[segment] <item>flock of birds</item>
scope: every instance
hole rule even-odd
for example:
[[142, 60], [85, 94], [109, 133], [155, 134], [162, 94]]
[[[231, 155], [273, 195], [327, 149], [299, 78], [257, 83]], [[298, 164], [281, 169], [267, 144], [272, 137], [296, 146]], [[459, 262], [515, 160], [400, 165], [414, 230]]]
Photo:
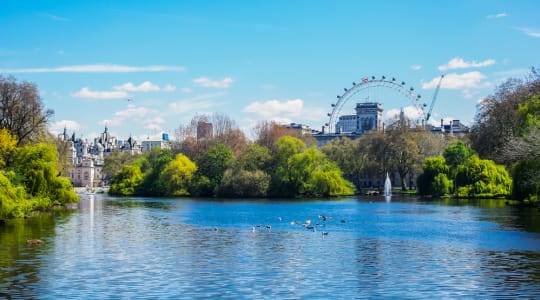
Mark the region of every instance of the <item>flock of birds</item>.
[[[314, 232], [318, 232], [317, 227], [326, 227], [326, 221], [333, 218], [329, 216], [318, 214], [318, 220], [314, 222], [310, 219], [306, 219], [304, 222], [300, 221], [291, 221], [289, 224], [291, 225], [304, 227], [307, 230]], [[272, 229], [271, 225], [266, 225], [258, 224], [252, 227], [252, 232], [262, 229], [270, 230]], [[320, 231], [323, 237], [328, 235], [328, 231]], [[277, 217], [278, 221], [281, 222], [283, 221], [283, 217]], [[340, 223], [346, 223], [346, 219], [341, 219]]]

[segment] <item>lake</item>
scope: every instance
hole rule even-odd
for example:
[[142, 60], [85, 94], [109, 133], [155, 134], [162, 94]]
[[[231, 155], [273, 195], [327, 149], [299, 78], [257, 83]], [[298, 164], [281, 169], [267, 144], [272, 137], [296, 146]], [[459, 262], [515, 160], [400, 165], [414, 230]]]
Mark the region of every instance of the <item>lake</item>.
[[[423, 202], [413, 197], [394, 197], [389, 201], [377, 196], [301, 201], [203, 199], [115, 198], [102, 194], [84, 195], [77, 211], [46, 214], [24, 220], [10, 221], [0, 227], [0, 298], [81, 299], [125, 298], [278, 299], [439, 298], [540, 298], [540, 215], [536, 209], [510, 207], [497, 200]], [[27, 245], [27, 239], [43, 239], [43, 245]]]

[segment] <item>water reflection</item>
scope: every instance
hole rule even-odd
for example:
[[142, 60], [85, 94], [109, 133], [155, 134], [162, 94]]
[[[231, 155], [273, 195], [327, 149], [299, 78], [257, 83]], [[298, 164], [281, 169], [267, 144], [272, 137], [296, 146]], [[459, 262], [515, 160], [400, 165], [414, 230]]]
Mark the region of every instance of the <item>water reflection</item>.
[[[17, 229], [1, 227], [0, 248], [3, 254], [0, 259], [1, 297], [40, 298], [274, 298], [463, 298], [512, 298], [518, 295], [530, 298], [540, 297], [540, 235], [515, 222], [527, 222], [511, 207], [486, 208], [473, 206], [442, 205], [420, 201], [410, 202], [395, 196], [390, 203], [380, 197], [359, 201], [353, 198], [332, 201], [290, 202], [215, 201], [137, 198], [125, 199], [110, 198], [104, 195], [92, 195], [81, 202], [80, 211], [67, 218], [57, 215], [49, 217], [41, 227], [24, 220]], [[29, 237], [46, 239], [45, 247], [29, 247], [19, 241]], [[303, 223], [309, 219], [315, 230], [308, 230], [294, 221]], [[26, 230], [31, 230], [31, 234], [20, 236]]]

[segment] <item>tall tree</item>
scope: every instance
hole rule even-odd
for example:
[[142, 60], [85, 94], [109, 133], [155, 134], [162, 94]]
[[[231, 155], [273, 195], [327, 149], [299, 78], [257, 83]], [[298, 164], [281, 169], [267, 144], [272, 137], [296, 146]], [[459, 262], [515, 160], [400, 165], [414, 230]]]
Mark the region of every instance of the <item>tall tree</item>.
[[[540, 94], [540, 75], [533, 67], [528, 78], [524, 80], [518, 79], [509, 79], [498, 87], [494, 95], [488, 96], [480, 103], [474, 124], [471, 129], [470, 138], [472, 148], [483, 158], [491, 159], [499, 163], [503, 163], [502, 159], [504, 158], [501, 152], [505, 145], [515, 136], [519, 135], [520, 127], [522, 123], [522, 114], [520, 114], [520, 109], [529, 99]], [[510, 165], [513, 162], [505, 162]]]
[[13, 77], [7, 77], [0, 76], [0, 128], [4, 128], [8, 130], [17, 137], [18, 145], [24, 145], [32, 142], [36, 142], [45, 137], [46, 133], [46, 124], [53, 115], [54, 111], [49, 109], [45, 109], [42, 102], [37, 88], [35, 84], [24, 81], [20, 83], [16, 81]]

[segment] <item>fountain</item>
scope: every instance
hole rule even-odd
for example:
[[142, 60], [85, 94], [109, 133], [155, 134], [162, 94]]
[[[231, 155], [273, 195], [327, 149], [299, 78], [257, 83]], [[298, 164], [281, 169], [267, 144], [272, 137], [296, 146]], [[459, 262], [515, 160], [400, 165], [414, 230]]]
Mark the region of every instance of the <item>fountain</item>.
[[392, 189], [391, 182], [387, 171], [386, 178], [384, 186], [384, 196], [387, 197], [391, 197], [392, 195]]

